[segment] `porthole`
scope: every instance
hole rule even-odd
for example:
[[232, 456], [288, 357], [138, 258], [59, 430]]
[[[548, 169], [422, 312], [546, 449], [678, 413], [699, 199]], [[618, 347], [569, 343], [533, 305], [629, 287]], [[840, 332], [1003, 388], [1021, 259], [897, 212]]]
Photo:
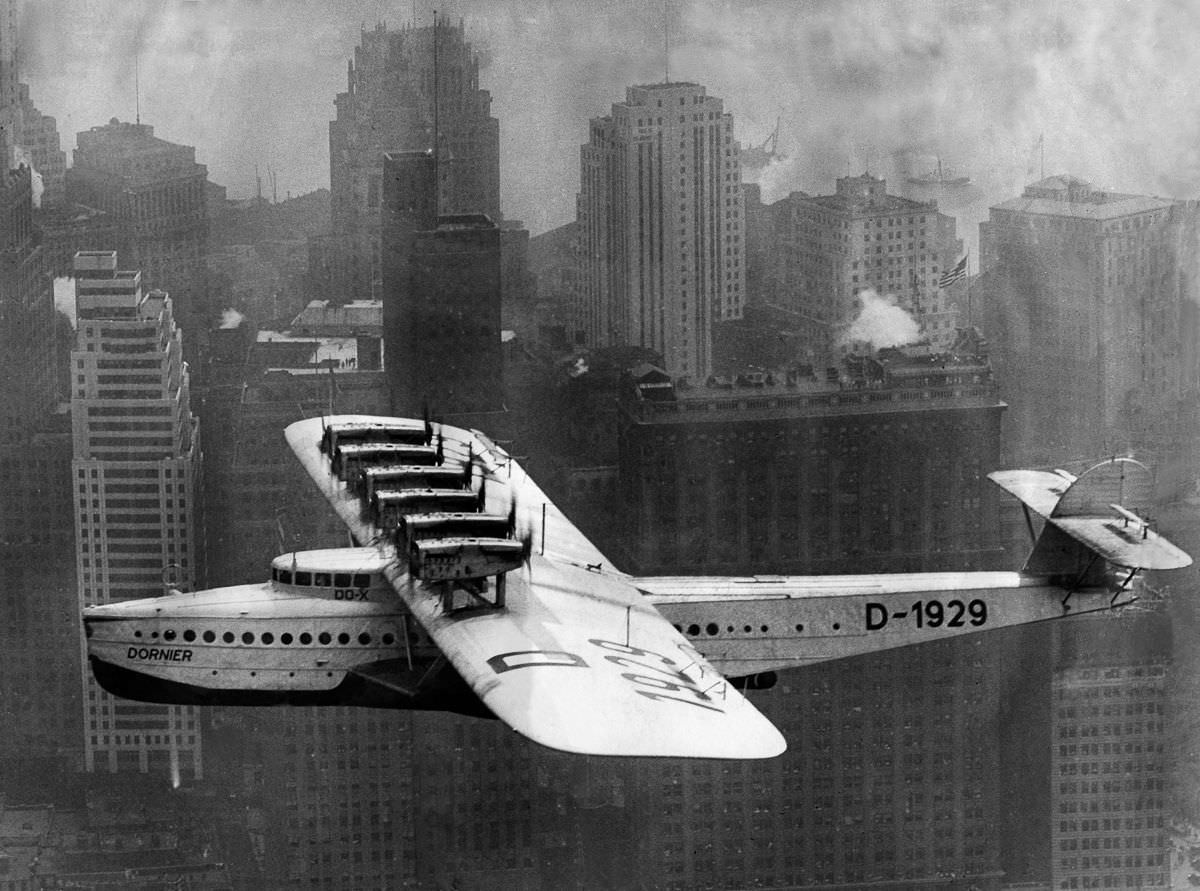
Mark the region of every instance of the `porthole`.
[[151, 632], [151, 638], [154, 639], [158, 639], [159, 637], [159, 633], [158, 631], [155, 631]]
[[163, 632], [163, 636], [164, 640], [168, 641], [172, 641], [176, 638], [176, 633], [173, 629], [169, 629]]
[[139, 639], [143, 637], [143, 632], [140, 630], [135, 630], [134, 633], [134, 637]]
[[194, 630], [188, 629], [183, 632], [183, 639], [187, 642], [193, 642], [196, 638], [196, 634]]
[[389, 646], [393, 645], [395, 641], [395, 636], [390, 632], [384, 634], [382, 639], [384, 645]]
[[717, 635], [719, 632], [719, 626], [714, 623], [708, 623], [705, 629], [708, 635], [713, 636]]
[[319, 642], [324, 645], [330, 644], [332, 639], [330, 633], [326, 632], [321, 632], [318, 637]]
[[696, 624], [692, 624], [688, 626], [687, 632], [689, 636], [697, 636], [700, 632], [700, 627]]
[[836, 630], [840, 630], [840, 623], [835, 622], [832, 626], [833, 630], [838, 631]]
[[748, 625], [745, 625], [743, 629], [744, 633], [748, 634], [752, 632], [752, 626]]
[[261, 640], [263, 644], [269, 645], [274, 642], [274, 635], [270, 632], [266, 632], [261, 635]]
[[313, 639], [311, 633], [305, 632], [300, 634], [299, 640], [302, 645], [307, 645], [311, 644]]
[[241, 637], [243, 644], [253, 644], [255, 639], [254, 633], [249, 632], [244, 632]]
[[768, 630], [768, 626], [766, 625], [762, 625], [761, 628], [761, 632], [765, 634]]
[[734, 626], [732, 625], [728, 625], [727, 628], [727, 632], [729, 633], [733, 633], [734, 631]]
[[675, 630], [681, 633], [683, 632], [683, 627], [677, 624], [673, 624], [673, 626]]
[[359, 634], [358, 639], [358, 644], [365, 646], [369, 645], [371, 642], [371, 638], [370, 634], [364, 632]]
[[290, 645], [293, 641], [293, 636], [289, 633], [283, 633], [280, 637], [281, 643], [285, 645]]
[[339, 633], [337, 640], [339, 644], [345, 645], [350, 642], [350, 635], [345, 632]]
[[794, 629], [798, 632], [803, 632], [804, 628], [804, 624], [797, 624]]
[[235, 639], [235, 635], [231, 632], [223, 632], [222, 638], [223, 642], [228, 643], [233, 643]]
[[211, 643], [215, 641], [215, 633], [211, 630], [207, 630], [203, 632], [203, 640], [207, 643]]

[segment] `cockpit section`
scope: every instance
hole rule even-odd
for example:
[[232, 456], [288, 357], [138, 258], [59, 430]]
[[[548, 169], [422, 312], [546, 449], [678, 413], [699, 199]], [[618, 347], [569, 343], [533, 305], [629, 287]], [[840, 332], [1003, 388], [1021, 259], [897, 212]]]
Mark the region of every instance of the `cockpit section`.
[[274, 589], [302, 596], [341, 601], [378, 602], [393, 600], [395, 596], [384, 572], [390, 558], [374, 548], [346, 548], [293, 552], [274, 557], [271, 566], [270, 582]]

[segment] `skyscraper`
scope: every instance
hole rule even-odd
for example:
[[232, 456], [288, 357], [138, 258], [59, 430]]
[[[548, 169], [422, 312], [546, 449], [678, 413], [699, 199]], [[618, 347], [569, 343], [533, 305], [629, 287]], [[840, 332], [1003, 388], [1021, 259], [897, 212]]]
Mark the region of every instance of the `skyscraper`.
[[936, 202], [920, 202], [887, 194], [887, 181], [865, 174], [838, 178], [834, 195], [812, 196], [798, 191], [766, 208], [774, 243], [766, 255], [765, 301], [789, 313], [789, 327], [799, 328], [803, 345], [820, 365], [825, 363], [837, 337], [857, 315], [859, 294], [870, 288], [880, 295], [891, 295], [912, 314], [921, 327], [921, 334], [943, 349], [954, 341], [956, 325], [965, 322], [968, 310], [961, 295], [938, 287], [943, 273], [952, 269], [963, 252], [954, 219], [938, 212]]
[[1131, 888], [1164, 889], [1171, 887], [1172, 846], [1167, 831], [1169, 813], [1165, 783], [1169, 760], [1164, 751], [1169, 659], [1169, 631], [1165, 616], [1143, 614], [1119, 624], [1096, 618], [1056, 627], [1056, 665], [1052, 683], [1051, 816], [1051, 857], [1054, 888]]
[[14, 160], [13, 153], [17, 133], [19, 129], [18, 56], [18, 36], [17, 27], [18, 17], [17, 0], [0, 0], [0, 171], [7, 170]]
[[441, 415], [497, 411], [502, 407], [501, 314], [501, 229], [485, 214], [437, 215], [434, 187], [437, 162], [430, 151], [385, 154], [383, 192], [383, 302], [385, 365], [393, 410], [401, 414], [418, 414], [428, 407]]
[[65, 192], [66, 154], [61, 148], [56, 119], [52, 116], [42, 114], [32, 101], [28, 85], [21, 83], [19, 87], [20, 115], [20, 128], [17, 138], [25, 159], [31, 164], [43, 183], [39, 201], [42, 207], [53, 207], [63, 204]]
[[[200, 456], [198, 423], [190, 411], [188, 370], [182, 359], [182, 340], [174, 324], [171, 299], [164, 291], [144, 291], [140, 271], [119, 271], [115, 251], [78, 253], [75, 264], [78, 347], [71, 354], [74, 459], [72, 463], [76, 508], [77, 567], [81, 602], [105, 603], [163, 594], [164, 587], [194, 588], [198, 580], [199, 540], [196, 504]], [[201, 739], [196, 710], [192, 707], [154, 706], [115, 699], [100, 689], [84, 669], [85, 764], [88, 770], [170, 771], [172, 778], [201, 777]]]
[[661, 83], [627, 88], [626, 102], [613, 105], [611, 115], [591, 120], [589, 143], [581, 147], [581, 184], [577, 202], [579, 233], [579, 324], [591, 346], [622, 344], [646, 347], [662, 355], [667, 372], [702, 381], [711, 373], [712, 323], [742, 317], [745, 288], [745, 226], [738, 145], [733, 139], [733, 116], [723, 111], [722, 100], [707, 95], [704, 86], [692, 83]]
[[348, 258], [349, 279], [339, 297], [378, 299], [382, 275], [380, 240], [384, 153], [422, 151], [434, 148], [434, 130], [438, 133], [436, 175], [439, 211], [447, 214], [484, 213], [497, 222], [501, 219], [499, 196], [499, 123], [490, 113], [491, 94], [479, 88], [478, 63], [461, 22], [456, 26], [441, 21], [432, 26], [389, 30], [382, 25], [364, 32], [348, 69], [348, 89], [336, 97], [337, 118], [330, 123], [330, 169], [333, 236]]
[[1163, 451], [1182, 398], [1196, 389], [1196, 323], [1188, 267], [1194, 260], [1195, 207], [1167, 199], [1103, 191], [1071, 176], [1052, 176], [1026, 187], [1022, 196], [994, 206], [980, 230], [983, 275], [976, 290], [987, 333], [996, 343], [994, 359], [1010, 415], [1007, 435], [1012, 461], [1046, 462], [1108, 454], [1133, 447]]
[[104, 211], [115, 219], [120, 240], [116, 248], [144, 275], [146, 288], [166, 290], [172, 295], [177, 322], [187, 334], [186, 350], [193, 367], [207, 328], [205, 256], [208, 244], [208, 222], [205, 186], [208, 169], [195, 161], [195, 149], [156, 137], [152, 125], [121, 122], [114, 120], [78, 134], [73, 166], [67, 173], [67, 199]]

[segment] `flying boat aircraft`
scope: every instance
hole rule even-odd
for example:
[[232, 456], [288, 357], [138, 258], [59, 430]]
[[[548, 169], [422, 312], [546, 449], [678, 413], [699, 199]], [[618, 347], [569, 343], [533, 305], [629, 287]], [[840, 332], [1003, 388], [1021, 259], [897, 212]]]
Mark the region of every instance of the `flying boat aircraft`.
[[[1062, 471], [1002, 471], [990, 478], [1022, 501], [1035, 543], [1024, 571], [885, 574], [833, 576], [639, 577], [621, 572], [565, 518], [510, 454], [480, 432], [413, 419], [336, 415], [293, 423], [285, 435], [297, 457], [361, 546], [275, 556], [265, 582], [86, 607], [84, 621], [90, 664], [101, 686], [120, 697], [165, 704], [344, 705], [440, 710], [498, 718], [533, 741], [564, 751], [600, 755], [767, 759], [786, 749], [782, 735], [742, 693], [772, 685], [779, 670], [953, 636], [1118, 609], [1137, 600], [1134, 578], [1138, 570], [1186, 567], [1192, 560], [1125, 505], [1148, 506], [1151, 474], [1133, 459], [1107, 460], [1077, 477]], [[1045, 520], [1036, 536], [1033, 513]]]

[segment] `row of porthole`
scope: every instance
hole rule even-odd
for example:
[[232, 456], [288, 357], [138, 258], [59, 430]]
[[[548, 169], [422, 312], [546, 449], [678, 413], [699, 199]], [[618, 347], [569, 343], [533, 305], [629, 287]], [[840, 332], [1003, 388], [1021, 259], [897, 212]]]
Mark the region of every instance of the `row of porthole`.
[[[302, 645], [310, 645], [315, 641], [311, 632], [302, 632], [297, 637], [287, 631], [278, 635], [279, 644], [290, 645], [296, 642]], [[320, 645], [330, 645], [335, 639], [331, 632], [320, 632], [315, 638]], [[270, 645], [275, 643], [276, 635], [271, 632], [263, 632], [257, 638], [261, 644]], [[357, 642], [364, 647], [372, 644], [372, 636], [365, 631], [357, 635]], [[217, 639], [216, 632], [207, 629], [199, 637], [206, 643], [214, 643]], [[194, 630], [186, 629], [181, 636], [183, 641], [190, 643], [196, 641], [198, 636]], [[385, 632], [381, 638], [382, 645], [389, 646], [395, 644], [396, 638], [392, 632]], [[256, 642], [256, 635], [250, 631], [241, 634], [241, 643], [249, 645]], [[161, 634], [162, 639], [174, 643], [179, 635], [172, 629], [167, 629]], [[234, 632], [226, 631], [221, 636], [222, 643], [231, 644], [236, 643], [237, 637]], [[349, 633], [343, 632], [336, 636], [337, 644], [348, 645], [352, 639]], [[143, 638], [143, 632], [136, 629], [133, 635], [137, 638]], [[150, 634], [151, 639], [159, 639], [159, 632], [155, 631]]]
[[[678, 624], [674, 625], [675, 629], [681, 633], [685, 633], [689, 636], [694, 637], [700, 636], [702, 632], [710, 636], [715, 636], [721, 633], [721, 629], [718, 624], [709, 622], [702, 630], [701, 625], [693, 623], [685, 627]], [[747, 624], [742, 627], [743, 634], [752, 634], [755, 630], [753, 626]], [[762, 625], [758, 627], [760, 633], [765, 634], [769, 631], [769, 625]], [[796, 624], [793, 629], [798, 633], [803, 632], [805, 626], [801, 624]], [[736, 633], [736, 626], [728, 625], [725, 630], [731, 634]], [[840, 629], [840, 623], [834, 623], [832, 627], [835, 631]]]

